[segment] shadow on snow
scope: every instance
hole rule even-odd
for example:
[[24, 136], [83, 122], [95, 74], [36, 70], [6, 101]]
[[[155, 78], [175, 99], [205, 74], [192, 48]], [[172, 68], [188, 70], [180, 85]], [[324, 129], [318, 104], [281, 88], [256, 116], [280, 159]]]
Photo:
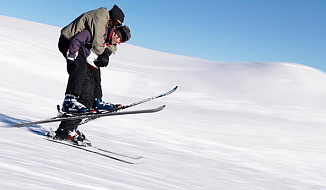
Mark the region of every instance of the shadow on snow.
[[[0, 113], [0, 122], [7, 124], [8, 125], [0, 125], [0, 127], [11, 128], [16, 128], [11, 126], [12, 124], [16, 124], [24, 122], [27, 122], [27, 120], [24, 120], [11, 117]], [[46, 136], [46, 135], [49, 131], [43, 128], [42, 126], [38, 125], [31, 125], [22, 127], [19, 128], [24, 128], [33, 133], [37, 135]]]

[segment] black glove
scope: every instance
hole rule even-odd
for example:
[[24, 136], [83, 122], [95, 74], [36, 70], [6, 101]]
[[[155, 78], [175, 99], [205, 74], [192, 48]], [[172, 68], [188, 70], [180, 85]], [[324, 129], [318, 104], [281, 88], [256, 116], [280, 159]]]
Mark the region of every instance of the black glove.
[[106, 48], [105, 48], [104, 52], [100, 55], [98, 57], [96, 61], [94, 62], [96, 66], [101, 67], [106, 67], [108, 65], [109, 61], [109, 57], [112, 53], [112, 51], [110, 49]]
[[72, 71], [72, 66], [74, 62], [73, 60], [67, 59], [67, 71], [70, 75], [71, 69]]

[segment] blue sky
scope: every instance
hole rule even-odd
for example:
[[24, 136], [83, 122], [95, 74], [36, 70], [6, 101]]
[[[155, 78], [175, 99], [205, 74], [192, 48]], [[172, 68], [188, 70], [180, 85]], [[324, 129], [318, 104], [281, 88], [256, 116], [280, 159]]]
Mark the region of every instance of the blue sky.
[[68, 1], [60, 0], [1, 0], [0, 15], [4, 15], [52, 25], [62, 27], [68, 24], [82, 13], [104, 6], [110, 9], [115, 3], [124, 11], [126, 16], [124, 24], [128, 25], [131, 29], [132, 37], [129, 43], [142, 47], [165, 52], [221, 62], [292, 62], [302, 64], [326, 71], [326, 0], [203, 0], [199, 1], [175, 0], [75, 0]]

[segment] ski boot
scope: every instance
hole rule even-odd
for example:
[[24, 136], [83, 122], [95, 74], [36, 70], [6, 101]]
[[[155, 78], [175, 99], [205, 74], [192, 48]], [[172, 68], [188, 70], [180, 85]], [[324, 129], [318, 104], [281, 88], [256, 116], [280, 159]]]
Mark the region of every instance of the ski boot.
[[58, 129], [55, 131], [54, 132], [52, 128], [50, 128], [50, 132], [47, 135], [47, 137], [55, 140], [63, 140], [67, 139], [68, 131], [64, 129]]
[[78, 130], [76, 131], [72, 131], [68, 133], [67, 139], [70, 140], [76, 144], [76, 145], [81, 146], [91, 146], [91, 142], [87, 139], [86, 138], [84, 134]]
[[66, 94], [63, 104], [62, 111], [68, 113], [85, 113], [87, 110], [86, 106], [85, 106], [81, 103], [77, 101], [77, 99], [74, 95], [68, 94]]
[[96, 112], [106, 111], [110, 112], [114, 111], [118, 108], [122, 107], [122, 105], [121, 104], [117, 104], [107, 103], [103, 101], [102, 102], [102, 98], [95, 98], [94, 106], [94, 110], [98, 111]]
[[51, 127], [50, 130], [50, 131], [46, 136], [51, 139], [56, 140], [64, 141], [68, 141], [75, 145], [82, 146], [91, 146], [91, 142], [87, 139], [86, 138], [84, 134], [78, 130], [76, 131], [69, 131], [65, 129], [59, 129], [56, 131], [54, 132]]

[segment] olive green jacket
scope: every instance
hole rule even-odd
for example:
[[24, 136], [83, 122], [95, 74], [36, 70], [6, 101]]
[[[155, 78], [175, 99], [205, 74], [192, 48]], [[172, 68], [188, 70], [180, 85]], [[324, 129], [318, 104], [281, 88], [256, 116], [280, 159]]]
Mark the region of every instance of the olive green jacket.
[[[92, 38], [92, 46], [94, 50], [97, 55], [101, 55], [104, 51], [105, 47], [104, 37], [106, 29], [104, 28], [108, 27], [109, 23], [108, 23], [110, 16], [109, 18], [109, 13], [107, 9], [103, 7], [98, 9], [90, 11], [89, 11], [81, 15], [61, 30], [61, 34], [65, 37], [70, 40], [78, 33], [86, 29], [90, 31]], [[116, 52], [116, 46], [109, 46], [112, 52]]]

